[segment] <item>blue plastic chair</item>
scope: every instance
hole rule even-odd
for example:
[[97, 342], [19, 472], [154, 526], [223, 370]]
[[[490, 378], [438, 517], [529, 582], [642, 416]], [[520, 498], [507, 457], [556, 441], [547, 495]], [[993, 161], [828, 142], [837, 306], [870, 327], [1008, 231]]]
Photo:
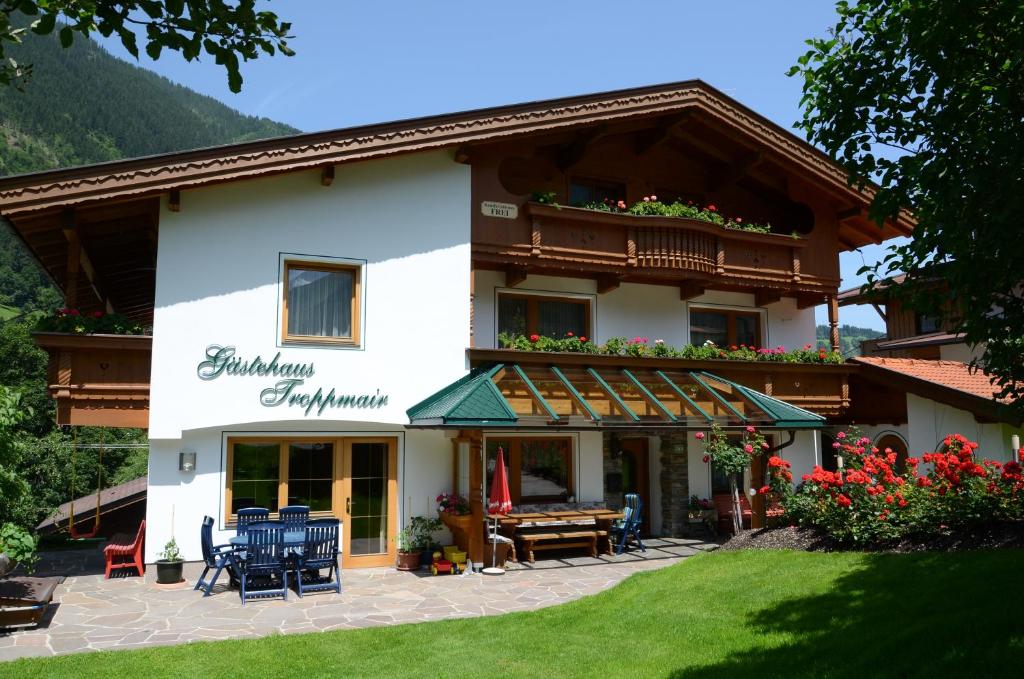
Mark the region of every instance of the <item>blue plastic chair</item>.
[[629, 548], [629, 542], [631, 537], [642, 552], [646, 552], [646, 548], [641, 539], [639, 530], [642, 519], [642, 501], [638, 494], [630, 493], [625, 496], [625, 507], [623, 511], [624, 518], [611, 527], [612, 538], [616, 543], [615, 554], [621, 554]]
[[[243, 606], [247, 599], [256, 598], [267, 598], [280, 596], [287, 600], [288, 586], [288, 568], [284, 544], [284, 525], [280, 522], [260, 522], [250, 524], [247, 531], [248, 539], [244, 560], [239, 560], [240, 594]], [[267, 581], [256, 588], [254, 580], [265, 580]]]
[[246, 533], [249, 525], [258, 522], [265, 522], [269, 520], [269, 510], [265, 508], [251, 507], [249, 508], [239, 509], [236, 514], [237, 518], [237, 531], [236, 535], [242, 535]]
[[[201, 548], [205, 567], [193, 590], [203, 589], [204, 597], [210, 595], [219, 576], [223, 570], [227, 570], [231, 586], [236, 586], [238, 582], [237, 564], [234, 558], [238, 551], [233, 545], [224, 545], [214, 546], [212, 539], [212, 528], [215, 520], [211, 517], [205, 516], [201, 528]], [[209, 581], [204, 580], [212, 568], [215, 572]]]
[[286, 532], [299, 531], [304, 530], [305, 526], [309, 519], [310, 507], [302, 505], [290, 505], [280, 509], [279, 514], [280, 520], [284, 525]]
[[[341, 588], [339, 558], [339, 545], [340, 523], [338, 519], [319, 519], [307, 522], [305, 530], [305, 540], [302, 552], [298, 557], [297, 589], [300, 597], [307, 591], [334, 591], [340, 594]], [[329, 569], [326, 579], [320, 576], [320, 569]], [[304, 583], [304, 577], [309, 579]]]

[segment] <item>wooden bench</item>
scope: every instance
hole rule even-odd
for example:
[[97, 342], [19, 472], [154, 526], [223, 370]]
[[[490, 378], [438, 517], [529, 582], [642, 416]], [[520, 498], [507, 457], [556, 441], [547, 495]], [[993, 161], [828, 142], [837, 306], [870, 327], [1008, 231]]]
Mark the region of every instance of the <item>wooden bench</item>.
[[551, 530], [555, 527], [546, 528], [544, 532], [523, 532], [516, 535], [517, 540], [523, 544], [522, 552], [530, 563], [534, 563], [534, 552], [543, 550], [577, 548], [581, 547], [589, 549], [590, 556], [597, 558], [598, 552], [597, 542], [599, 538], [604, 538], [607, 543], [608, 532], [603, 530], [576, 529], [571, 526], [565, 526], [563, 530]]
[[59, 583], [59, 578], [37, 578], [15, 577], [0, 581], [0, 628], [20, 626], [37, 626], [51, 603], [54, 591]]

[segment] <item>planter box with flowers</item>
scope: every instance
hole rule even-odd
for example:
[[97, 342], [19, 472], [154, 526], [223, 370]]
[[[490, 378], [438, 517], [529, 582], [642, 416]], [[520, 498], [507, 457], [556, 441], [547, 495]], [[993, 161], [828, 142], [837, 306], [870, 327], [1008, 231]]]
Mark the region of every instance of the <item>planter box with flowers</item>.
[[39, 320], [33, 334], [34, 342], [49, 354], [48, 381], [51, 394], [57, 401], [57, 423], [61, 425], [82, 425], [144, 428], [148, 426], [148, 418], [152, 340], [147, 328], [120, 315], [97, 312], [83, 314], [74, 309], [62, 309]]
[[468, 550], [469, 532], [472, 526], [472, 520], [469, 503], [467, 499], [455, 493], [446, 493], [437, 496], [438, 508], [438, 515], [442, 522], [452, 533], [455, 542], [463, 552]]

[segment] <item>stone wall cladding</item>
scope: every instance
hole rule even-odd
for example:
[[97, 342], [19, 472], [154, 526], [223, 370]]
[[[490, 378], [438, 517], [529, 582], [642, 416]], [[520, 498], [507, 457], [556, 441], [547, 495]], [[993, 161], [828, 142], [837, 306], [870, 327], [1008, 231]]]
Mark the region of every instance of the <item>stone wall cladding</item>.
[[661, 433], [660, 464], [661, 507], [662, 515], [662, 532], [664, 536], [679, 537], [686, 535], [688, 531], [687, 510], [689, 498], [687, 437], [685, 433]]

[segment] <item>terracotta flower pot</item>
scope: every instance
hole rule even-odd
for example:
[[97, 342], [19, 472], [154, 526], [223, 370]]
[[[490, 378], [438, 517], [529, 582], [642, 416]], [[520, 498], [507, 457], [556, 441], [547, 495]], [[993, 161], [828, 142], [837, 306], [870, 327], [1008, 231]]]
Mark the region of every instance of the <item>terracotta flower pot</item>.
[[411, 571], [418, 570], [420, 566], [420, 552], [398, 552], [396, 568], [403, 571]]

